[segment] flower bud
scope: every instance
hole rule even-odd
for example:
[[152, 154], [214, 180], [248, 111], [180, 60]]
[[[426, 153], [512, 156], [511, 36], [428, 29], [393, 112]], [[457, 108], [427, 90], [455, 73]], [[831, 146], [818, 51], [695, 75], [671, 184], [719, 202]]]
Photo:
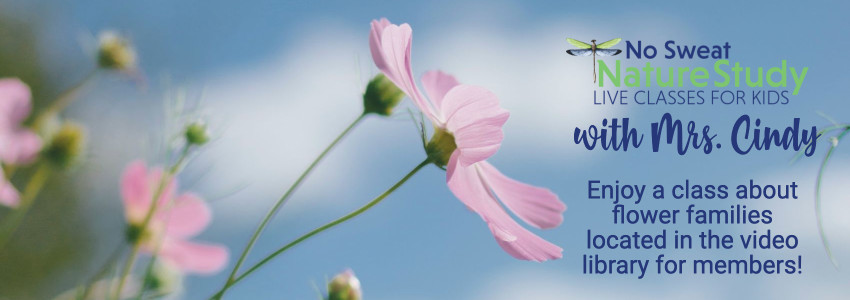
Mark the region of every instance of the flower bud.
[[832, 145], [832, 147], [837, 147], [839, 142], [838, 138], [836, 137], [832, 137], [831, 136], [830, 141]]
[[209, 133], [205, 124], [200, 121], [192, 123], [187, 126], [184, 133], [187, 143], [200, 146], [208, 142], [209, 140]]
[[145, 288], [151, 291], [156, 295], [169, 295], [178, 292], [182, 289], [183, 275], [180, 271], [173, 266], [158, 260], [157, 260], [148, 276], [145, 280]]
[[128, 71], [136, 68], [136, 53], [128, 39], [125, 38], [112, 31], [105, 31], [100, 34], [99, 39], [98, 54], [97, 52], [98, 67], [106, 69], [112, 69], [122, 71]]
[[354, 274], [352, 270], [346, 270], [334, 277], [328, 285], [328, 300], [361, 300], [362, 294], [359, 279]]
[[72, 166], [81, 158], [84, 151], [86, 136], [84, 129], [80, 126], [74, 123], [66, 122], [59, 129], [50, 139], [48, 146], [43, 149], [42, 156], [50, 163], [54, 166], [60, 169], [66, 169]]
[[400, 102], [404, 95], [404, 94], [395, 84], [382, 74], [377, 74], [368, 84], [365, 92], [363, 96], [364, 106], [365, 113], [374, 113], [380, 115], [387, 116], [391, 114], [393, 109]]
[[429, 142], [426, 144], [425, 149], [426, 153], [431, 161], [439, 167], [444, 167], [447, 165], [452, 154], [457, 148], [454, 138], [452, 134], [443, 129], [437, 128]]

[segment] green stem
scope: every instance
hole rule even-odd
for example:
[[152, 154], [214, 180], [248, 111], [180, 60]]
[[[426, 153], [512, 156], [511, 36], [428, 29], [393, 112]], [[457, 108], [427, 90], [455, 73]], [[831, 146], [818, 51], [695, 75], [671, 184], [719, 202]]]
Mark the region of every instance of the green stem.
[[[815, 202], [815, 206], [818, 229], [823, 246], [828, 256], [834, 267], [838, 268], [838, 263], [831, 251], [827, 237], [823, 226], [821, 202], [821, 189], [823, 176], [827, 165], [836, 147], [835, 145], [831, 145], [821, 164], [816, 181]], [[840, 141], [850, 130], [850, 128], [845, 128], [839, 135], [834, 138]]]
[[351, 212], [344, 216], [315, 229], [305, 234], [269, 255], [251, 267], [246, 271], [234, 279], [228, 282], [220, 291], [209, 299], [220, 299], [229, 288], [249, 275], [279, 255], [313, 236], [347, 221], [363, 213], [379, 203], [401, 186], [422, 168], [432, 162], [428, 158], [418, 165], [392, 186], [370, 202], [354, 211]]
[[87, 74], [83, 79], [60, 94], [57, 97], [35, 120], [32, 127], [37, 131], [39, 131], [46, 121], [52, 116], [58, 114], [70, 105], [70, 104], [76, 97], [76, 93], [90, 81], [97, 73], [97, 69], [94, 69]]
[[124, 247], [124, 242], [118, 245], [104, 262], [95, 274], [86, 281], [77, 296], [76, 299], [80, 299], [83, 300], [88, 299], [89, 295], [90, 295], [92, 286], [98, 282], [113, 266], [121, 255], [122, 251]]
[[[191, 144], [186, 143], [176, 163], [173, 164], [162, 176], [154, 194], [153, 195], [150, 206], [140, 226], [141, 230], [143, 231], [147, 230], [148, 224], [153, 217], [157, 209], [158, 204], [158, 200], [161, 196], [172, 176], [174, 176], [180, 169], [188, 155]], [[121, 292], [127, 280], [129, 274], [133, 268], [137, 257], [141, 249], [142, 244], [137, 240], [132, 242], [131, 250], [122, 268], [122, 272], [119, 278], [117, 288], [114, 292], [113, 299], [120, 299]]]
[[15, 232], [21, 224], [24, 218], [35, 201], [36, 198], [46, 182], [50, 174], [50, 167], [44, 163], [40, 163], [36, 171], [32, 176], [27, 184], [21, 197], [19, 206], [13, 211], [6, 222], [0, 230], [0, 251], [2, 251], [11, 239]]
[[263, 231], [270, 221], [282, 207], [300, 185], [324, 157], [361, 121], [368, 115], [364, 112], [359, 116], [339, 135], [330, 143], [308, 167], [296, 180], [276, 203], [272, 207], [267, 213], [253, 233], [244, 249], [241, 253], [226, 282], [227, 285], [233, 281], [242, 265]]
[[[150, 281], [150, 277], [152, 273], [160, 252], [162, 244], [162, 238], [157, 240], [155, 248], [147, 265], [144, 273], [142, 279], [142, 284], [135, 298], [137, 300], [142, 300], [148, 287], [152, 284]], [[171, 202], [166, 205], [171, 206]], [[172, 217], [169, 215], [168, 220]], [[166, 224], [168, 221], [166, 219]]]
[[850, 129], [850, 125], [846, 124], [838, 124], [836, 125], [830, 126], [822, 129], [818, 131], [815, 139], [806, 144], [804, 148], [796, 153], [796, 155], [792, 158], [791, 163], [795, 162], [802, 157], [804, 153], [806, 148], [820, 140], [823, 136], [830, 132], [834, 130], [842, 129], [847, 130], [845, 129]]
[[[136, 300], [140, 300], [144, 298], [145, 292], [152, 283], [150, 279], [149, 279], [153, 271], [154, 266], [156, 262], [158, 254], [155, 254], [151, 258], [146, 267], [144, 275], [143, 274], [142, 284], [135, 298]], [[158, 243], [156, 253], [158, 253], [161, 243]]]
[[117, 300], [121, 298], [121, 292], [124, 286], [128, 276], [130, 272], [133, 268], [136, 258], [140, 250], [140, 243], [135, 242], [131, 247], [131, 251], [122, 267], [122, 272], [119, 278], [118, 284], [116, 289], [113, 294], [112, 298]]

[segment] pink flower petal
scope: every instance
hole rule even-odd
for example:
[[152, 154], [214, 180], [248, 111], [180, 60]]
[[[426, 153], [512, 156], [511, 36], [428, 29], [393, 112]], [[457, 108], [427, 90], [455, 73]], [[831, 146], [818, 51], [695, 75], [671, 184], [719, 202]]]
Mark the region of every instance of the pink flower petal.
[[206, 202], [196, 195], [189, 193], [185, 193], [174, 200], [170, 207], [166, 209], [156, 216], [159, 219], [166, 224], [165, 234], [173, 238], [185, 239], [196, 235], [202, 231], [209, 223], [212, 217], [211, 211]]
[[6, 180], [2, 170], [0, 170], [0, 204], [10, 207], [18, 207], [20, 200], [20, 196], [18, 192], [10, 182]]
[[451, 191], [468, 207], [479, 214], [486, 223], [500, 246], [509, 254], [518, 259], [542, 262], [548, 260], [562, 258], [562, 249], [532, 233], [518, 224], [502, 207], [485, 185], [480, 173], [474, 165], [464, 166], [459, 163], [459, 155], [456, 151], [449, 161], [447, 173], [447, 183]]
[[28, 86], [16, 78], [0, 79], [0, 130], [4, 130], [13, 129], [12, 126], [16, 127], [29, 116], [31, 109], [31, 92]]
[[454, 76], [440, 71], [430, 71], [423, 74], [421, 80], [425, 93], [434, 104], [438, 111], [441, 106], [442, 102], [446, 93], [454, 87], [460, 84]]
[[[419, 91], [412, 74], [411, 59], [412, 29], [408, 24], [397, 25], [391, 24], [384, 26], [382, 30], [376, 28], [383, 26], [380, 21], [378, 24], [373, 26], [373, 33], [380, 31], [381, 37], [379, 49], [372, 48], [372, 52], [376, 65], [391, 81], [411, 98], [416, 106], [422, 111], [425, 116], [435, 123], [440, 123], [430, 104]], [[380, 57], [384, 60], [382, 61], [374, 57]], [[380, 55], [375, 54], [377, 51]]]
[[126, 216], [131, 222], [143, 219], [145, 212], [148, 208], [152, 196], [150, 191], [147, 172], [147, 168], [144, 162], [140, 161], [135, 161], [126, 166], [123, 173], [121, 183], [121, 189], [122, 199], [124, 203]]
[[31, 162], [35, 159], [41, 146], [41, 141], [35, 134], [28, 130], [22, 129], [20, 123], [24, 121], [29, 115], [31, 111], [31, 93], [29, 87], [18, 79], [10, 78], [0, 79], [0, 161], [9, 164], [23, 164]]
[[163, 243], [160, 253], [160, 257], [177, 268], [184, 272], [203, 274], [213, 274], [224, 268], [227, 262], [229, 254], [227, 248], [223, 246], [198, 243], [179, 240], [171, 240]]
[[[133, 222], [138, 222], [142, 221], [150, 208], [153, 197], [161, 182], [164, 171], [160, 168], [152, 168], [149, 171], [143, 161], [134, 161], [126, 167], [122, 177], [121, 186], [122, 199], [125, 205], [125, 211], [128, 221]], [[162, 208], [174, 195], [176, 188], [176, 182], [172, 178], [166, 185], [160, 193], [158, 210]]]
[[37, 157], [42, 145], [41, 139], [36, 134], [29, 130], [21, 129], [15, 129], [10, 131], [0, 132], [0, 160], [8, 164], [16, 165], [32, 163]]
[[446, 94], [440, 107], [441, 114], [446, 121], [446, 128], [454, 135], [456, 143], [461, 154], [459, 158], [463, 166], [468, 166], [476, 162], [485, 160], [494, 154], [499, 148], [503, 138], [502, 127], [509, 117], [509, 112], [500, 107], [498, 99], [492, 92], [480, 87], [461, 84], [451, 89]]
[[512, 179], [504, 175], [492, 165], [485, 161], [476, 164], [487, 186], [496, 194], [503, 204], [516, 214], [520, 219], [533, 226], [544, 229], [553, 228], [559, 226], [563, 220], [563, 213], [566, 209], [566, 205], [559, 200], [558, 196], [553, 193], [548, 189], [529, 185]]
[[464, 166], [468, 166], [474, 163], [485, 160], [497, 152], [500, 147], [503, 137], [503, 133], [500, 126], [495, 126], [481, 123], [483, 124], [469, 125], [462, 130], [454, 133], [455, 142], [460, 152], [459, 160]]
[[[370, 49], [373, 60], [375, 64], [378, 69], [383, 71], [389, 69], [383, 55], [381, 43], [382, 39], [382, 34], [384, 29], [391, 24], [386, 18], [382, 18], [379, 20], [373, 20], [371, 23], [371, 28], [369, 41]], [[391, 74], [384, 74], [389, 78], [394, 81]]]

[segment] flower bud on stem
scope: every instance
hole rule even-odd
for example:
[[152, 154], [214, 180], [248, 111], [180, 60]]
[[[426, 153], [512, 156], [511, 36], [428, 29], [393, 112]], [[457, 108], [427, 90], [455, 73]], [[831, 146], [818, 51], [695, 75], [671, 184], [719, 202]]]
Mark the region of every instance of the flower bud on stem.
[[336, 275], [328, 285], [328, 300], [362, 300], [362, 294], [360, 282], [352, 270], [346, 270]]
[[42, 157], [53, 166], [58, 169], [63, 170], [67, 169], [71, 167], [80, 160], [84, 151], [86, 135], [84, 129], [80, 126], [74, 123], [66, 122], [51, 138], [50, 142], [42, 151]]
[[369, 82], [363, 96], [364, 109], [365, 113], [373, 113], [384, 116], [388, 116], [392, 114], [392, 110], [399, 104], [405, 94], [383, 74], [378, 74]]
[[105, 31], [100, 34], [99, 39], [97, 58], [98, 67], [105, 69], [112, 69], [120, 71], [131, 71], [136, 68], [137, 58], [135, 50], [130, 42], [127, 38], [112, 31]]
[[207, 127], [205, 123], [201, 121], [196, 121], [196, 122], [189, 124], [184, 131], [184, 136], [187, 143], [200, 146], [206, 144], [209, 140], [209, 133]]
[[393, 109], [400, 101], [405, 94], [399, 89], [387, 78], [383, 74], [379, 74], [372, 79], [367, 86], [363, 96], [364, 106], [364, 112], [359, 116], [339, 135], [331, 142], [296, 180], [266, 214], [257, 227], [249, 239], [247, 244], [237, 260], [221, 291], [214, 297], [221, 298], [228, 287], [237, 281], [237, 275], [245, 260], [265, 228], [270, 221], [283, 206], [295, 191], [318, 164], [348, 133], [368, 115], [372, 113], [384, 116], [390, 115]]

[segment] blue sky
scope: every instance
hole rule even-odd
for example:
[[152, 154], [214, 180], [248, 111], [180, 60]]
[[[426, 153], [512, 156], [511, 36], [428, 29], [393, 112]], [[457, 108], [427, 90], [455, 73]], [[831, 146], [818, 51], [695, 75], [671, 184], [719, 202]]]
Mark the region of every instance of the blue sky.
[[[502, 252], [479, 217], [465, 209], [446, 187], [443, 170], [427, 167], [383, 203], [357, 219], [297, 247], [231, 290], [234, 298], [312, 299], [312, 285], [345, 268], [353, 268], [363, 283], [367, 299], [545, 299], [623, 297], [650, 298], [845, 298], [849, 291], [846, 272], [833, 270], [817, 238], [812, 200], [815, 171], [825, 144], [817, 156], [789, 166], [790, 152], [776, 151], [740, 156], [728, 151], [680, 156], [668, 151], [590, 152], [572, 143], [572, 129], [599, 123], [602, 118], [630, 117], [635, 124], [647, 124], [665, 113], [710, 124], [725, 138], [737, 116], [747, 113], [779, 126], [799, 116], [805, 124], [828, 124], [817, 112], [824, 112], [839, 120], [850, 120], [842, 89], [847, 84], [847, 2], [827, 3], [718, 1], [694, 5], [665, 1], [586, 3], [502, 1], [371, 2], [247, 1], [238, 4], [206, 1], [144, 1], [131, 3], [92, 1], [5, 1], [0, 5], [19, 14], [43, 19], [39, 52], [61, 81], [74, 82], [92, 62], [79, 37], [111, 28], [132, 36], [150, 85], [144, 92], [114, 78], [103, 78], [69, 114], [89, 126], [96, 165], [82, 169], [78, 177], [87, 209], [99, 217], [90, 221], [97, 245], [89, 257], [103, 256], [121, 237], [121, 209], [116, 178], [125, 164], [138, 156], [154, 161], [162, 157], [156, 142], [163, 132], [163, 96], [185, 91], [189, 99], [200, 100], [200, 114], [211, 120], [218, 139], [190, 165], [181, 180], [190, 188], [214, 200], [216, 222], [198, 239], [226, 244], [238, 253], [260, 217], [321, 149], [358, 114], [364, 82], [377, 72], [370, 60], [367, 41], [370, 19], [385, 17], [396, 23], [409, 22], [414, 30], [413, 65], [416, 75], [436, 68], [455, 74], [461, 81], [492, 89], [511, 112], [501, 150], [490, 161], [506, 174], [520, 180], [553, 189], [570, 208], [558, 229], [536, 232], [564, 248], [564, 259], [540, 264], [517, 261]], [[776, 223], [768, 227], [715, 226], [710, 229], [734, 233], [771, 229], [800, 236], [799, 249], [756, 251], [767, 258], [803, 255], [803, 275], [756, 275], [650, 276], [639, 280], [630, 276], [582, 275], [581, 264], [586, 229], [614, 232], [661, 230], [650, 226], [625, 227], [610, 224], [610, 202], [585, 199], [588, 178], [644, 184], [676, 184], [684, 181], [736, 185], [752, 179], [768, 183], [798, 182], [802, 197], [796, 201], [758, 200], [748, 206], [774, 210]], [[619, 37], [659, 45], [670, 39], [682, 44], [732, 44], [730, 60], [753, 66], [775, 66], [784, 58], [792, 65], [810, 67], [804, 88], [787, 106], [603, 107], [591, 105], [590, 60], [566, 56], [566, 36], [584, 40]], [[424, 158], [412, 125], [404, 114], [390, 118], [368, 118], [321, 165], [266, 232], [249, 262], [254, 261], [308, 230], [341, 215], [379, 194]], [[845, 221], [849, 152], [839, 150], [827, 180], [826, 225], [840, 259], [848, 260], [850, 222]], [[225, 274], [187, 279], [185, 299], [207, 298], [224, 280]], [[670, 252], [669, 256], [722, 258], [749, 254], [743, 250]], [[614, 251], [599, 252], [607, 256], [651, 258], [656, 251]], [[656, 200], [643, 208], [681, 207], [672, 200]], [[697, 203], [707, 208], [725, 208], [733, 200]], [[56, 282], [74, 282], [69, 271], [62, 271]], [[655, 60], [662, 67], [677, 63]], [[710, 61], [691, 64], [712, 66]]]

